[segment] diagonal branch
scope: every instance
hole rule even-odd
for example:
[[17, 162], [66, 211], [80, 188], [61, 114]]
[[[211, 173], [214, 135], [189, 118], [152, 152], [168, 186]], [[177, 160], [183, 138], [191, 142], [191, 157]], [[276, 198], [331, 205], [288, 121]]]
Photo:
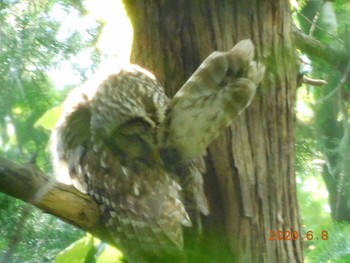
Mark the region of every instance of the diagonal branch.
[[292, 30], [293, 34], [294, 43], [297, 48], [311, 57], [316, 57], [331, 65], [336, 65], [340, 68], [345, 68], [347, 64], [348, 58], [348, 54], [344, 50], [338, 49], [333, 48], [322, 43], [318, 40], [312, 37], [305, 34], [299, 29], [294, 25]]
[[111, 239], [106, 229], [103, 224], [98, 204], [89, 196], [81, 193], [72, 186], [66, 185], [58, 182], [53, 178], [47, 176], [42, 171], [32, 164], [18, 164], [0, 156], [0, 191], [6, 194], [31, 204], [42, 210], [59, 218], [66, 222], [90, 233], [104, 241], [113, 245], [115, 244]]

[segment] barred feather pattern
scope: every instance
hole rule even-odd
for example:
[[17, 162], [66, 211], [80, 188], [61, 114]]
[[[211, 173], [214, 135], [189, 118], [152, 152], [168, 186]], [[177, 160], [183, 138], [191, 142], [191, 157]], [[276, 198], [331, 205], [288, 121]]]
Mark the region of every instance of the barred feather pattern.
[[173, 163], [181, 164], [203, 153], [208, 144], [216, 138], [222, 129], [232, 123], [233, 119], [245, 109], [250, 103], [255, 94], [257, 86], [264, 76], [265, 68], [263, 65], [253, 60], [254, 56], [254, 46], [250, 39], [239, 41], [229, 52], [213, 52], [201, 65], [177, 93], [171, 101], [166, 113], [166, 117], [161, 126], [159, 134], [164, 156]]
[[65, 102], [65, 109], [52, 135], [52, 146], [53, 162], [57, 175], [70, 178], [74, 186], [82, 192], [91, 195], [100, 204], [103, 220], [110, 232], [116, 244], [124, 253], [130, 262], [185, 262], [183, 234], [183, 227], [190, 227], [200, 222], [200, 214], [207, 215], [209, 210], [203, 187], [203, 174], [205, 170], [199, 159], [205, 148], [218, 134], [220, 129], [228, 125], [250, 102], [255, 93], [256, 86], [261, 79], [264, 71], [263, 66], [253, 61], [254, 47], [249, 39], [239, 42], [230, 52], [215, 52], [207, 58], [193, 75], [184, 85], [171, 101], [167, 98], [162, 87], [152, 75], [138, 66], [131, 66], [116, 73], [110, 74], [98, 85], [92, 81], [86, 88], [78, 88], [72, 92]]

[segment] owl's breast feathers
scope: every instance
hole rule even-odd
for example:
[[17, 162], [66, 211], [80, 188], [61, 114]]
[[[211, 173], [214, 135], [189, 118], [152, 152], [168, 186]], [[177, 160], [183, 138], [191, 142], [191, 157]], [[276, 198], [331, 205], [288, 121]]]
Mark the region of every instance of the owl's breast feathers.
[[92, 153], [87, 160], [87, 164], [84, 168], [84, 171], [90, 179], [88, 187], [91, 195], [95, 197], [97, 201], [104, 204], [104, 213], [106, 224], [110, 229], [118, 232], [115, 242], [123, 248], [142, 247], [145, 251], [163, 247], [163, 250], [181, 250], [183, 247], [183, 241], [181, 225], [186, 226], [191, 226], [191, 221], [181, 200], [180, 192], [182, 187], [163, 170], [156, 166], [150, 166], [137, 159], [127, 167], [121, 165], [119, 159], [109, 154], [108, 148], [101, 148]]

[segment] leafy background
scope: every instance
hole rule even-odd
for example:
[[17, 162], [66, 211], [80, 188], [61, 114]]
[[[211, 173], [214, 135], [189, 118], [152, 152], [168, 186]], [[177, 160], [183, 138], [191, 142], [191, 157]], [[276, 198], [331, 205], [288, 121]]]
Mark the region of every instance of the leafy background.
[[[48, 174], [53, 175], [47, 148], [51, 128], [59, 116], [61, 103], [71, 88], [82, 83], [112, 57], [120, 60], [127, 59], [129, 51], [125, 51], [126, 46], [130, 49], [131, 37], [122, 6], [118, 1], [101, 0], [98, 5], [107, 7], [98, 13], [94, 1], [64, 0], [55, 1], [51, 0], [0, 0], [0, 155], [19, 162], [30, 162], [35, 159], [36, 164]], [[348, 137], [349, 133], [349, 67], [335, 67], [316, 57], [308, 57], [299, 50], [300, 64], [300, 76], [306, 75], [313, 78], [326, 80], [328, 84], [324, 86], [314, 86], [302, 83], [298, 89], [297, 106], [297, 124], [296, 162], [299, 204], [302, 212], [303, 234], [311, 230], [315, 236], [327, 229], [329, 240], [312, 240], [304, 242], [306, 251], [305, 262], [350, 262], [350, 248], [349, 221], [336, 215], [328, 198], [333, 190], [327, 179], [331, 178], [336, 184], [336, 190], [347, 196], [350, 191], [347, 164], [350, 156]], [[12, 198], [0, 193], [0, 263], [15, 262], [111, 262], [111, 254], [117, 263], [122, 257], [120, 252], [107, 246], [96, 239], [55, 218]], [[350, 3], [346, 0], [328, 1], [305, 0], [292, 2], [294, 23], [305, 33], [338, 50], [349, 50]], [[114, 11], [121, 20], [110, 22], [108, 9]], [[124, 33], [123, 37], [119, 37], [115, 43], [117, 32]], [[112, 34], [114, 42], [109, 38]]]

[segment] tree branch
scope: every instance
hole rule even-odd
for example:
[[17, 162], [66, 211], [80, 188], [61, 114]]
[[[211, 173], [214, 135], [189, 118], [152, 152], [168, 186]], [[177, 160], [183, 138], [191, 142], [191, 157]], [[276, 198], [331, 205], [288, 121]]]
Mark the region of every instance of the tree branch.
[[303, 32], [294, 25], [292, 29], [295, 46], [305, 53], [311, 57], [316, 57], [321, 59], [325, 62], [331, 65], [336, 65], [340, 68], [345, 68], [347, 64], [348, 58], [348, 54], [345, 52], [347, 51], [335, 49], [322, 43], [316, 39], [303, 33]]
[[47, 176], [42, 171], [32, 164], [18, 164], [0, 157], [0, 191], [6, 194], [31, 204], [42, 210], [59, 218], [68, 223], [88, 232], [106, 242], [115, 245], [110, 237], [107, 230], [102, 222], [101, 214], [97, 203], [89, 196], [81, 193], [72, 186], [63, 184], [58, 182], [53, 178]]
[[323, 86], [328, 84], [327, 81], [326, 81], [322, 79], [316, 79], [305, 76], [303, 76], [301, 80], [301, 82], [309, 85], [318, 86]]

